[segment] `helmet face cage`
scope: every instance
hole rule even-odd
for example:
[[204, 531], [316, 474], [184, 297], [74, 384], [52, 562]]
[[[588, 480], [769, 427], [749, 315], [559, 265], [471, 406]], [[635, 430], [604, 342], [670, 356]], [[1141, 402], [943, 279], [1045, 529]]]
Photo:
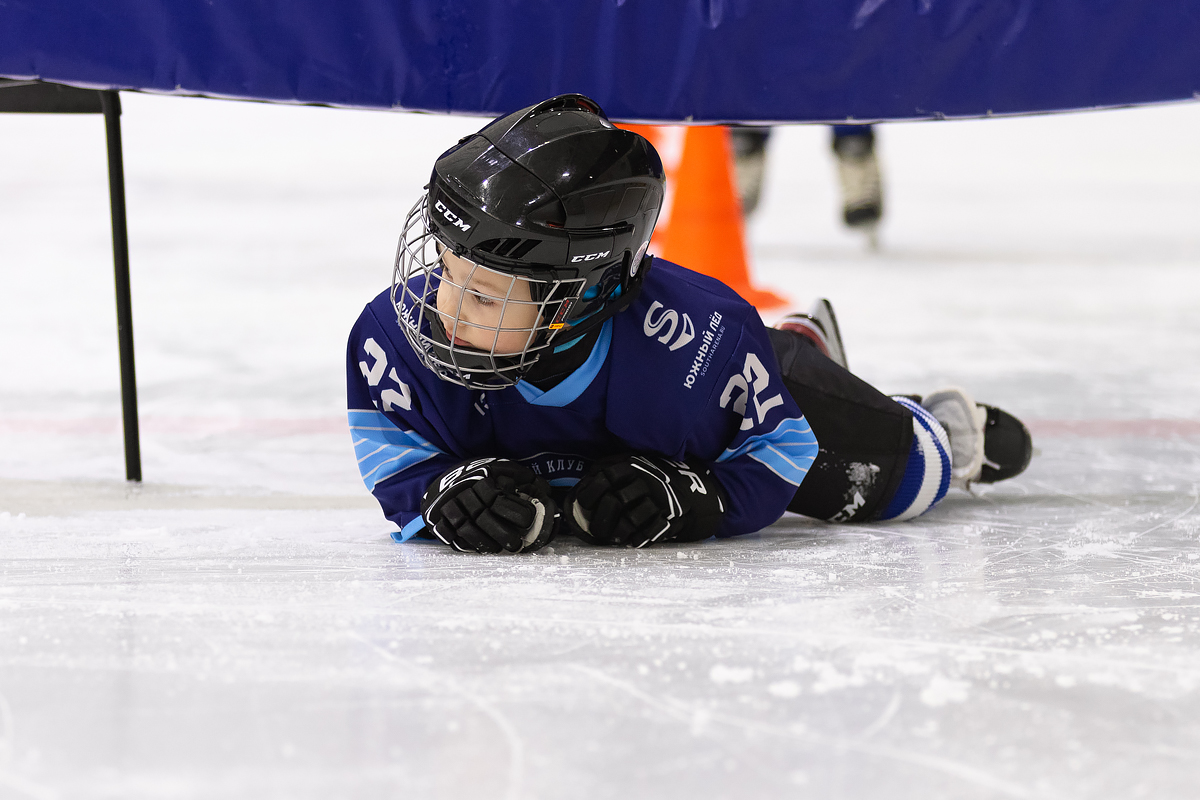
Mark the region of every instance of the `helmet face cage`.
[[[473, 389], [495, 390], [516, 384], [566, 327], [555, 319], [559, 308], [569, 307], [584, 293], [586, 278], [556, 278], [550, 269], [519, 276], [484, 266], [456, 253], [455, 269], [447, 270], [443, 253], [456, 248], [439, 238], [429, 220], [428, 193], [424, 193], [408, 214], [397, 248], [391, 294], [400, 326], [422, 363], [442, 379]], [[440, 312], [438, 305], [439, 292], [448, 292]]]

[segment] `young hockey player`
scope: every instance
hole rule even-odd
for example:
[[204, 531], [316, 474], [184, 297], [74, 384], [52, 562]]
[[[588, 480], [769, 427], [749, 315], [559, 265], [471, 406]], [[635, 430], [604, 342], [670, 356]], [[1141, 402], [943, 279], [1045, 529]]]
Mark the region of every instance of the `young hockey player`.
[[581, 95], [564, 95], [499, 118], [437, 159], [428, 187], [405, 221], [390, 288], [368, 304], [351, 332], [348, 350], [349, 419], [362, 477], [403, 541], [415, 536], [437, 539], [461, 551], [532, 552], [564, 532], [594, 544], [634, 546], [750, 533], [774, 523], [786, 509], [826, 520], [904, 519], [927, 511], [954, 485], [995, 481], [1023, 471], [1032, 450], [1028, 433], [1016, 419], [953, 388], [921, 398], [885, 396], [847, 371], [836, 323], [827, 301], [768, 330], [752, 307], [720, 282], [645, 254], [663, 200], [663, 172], [658, 155], [644, 138], [611, 125], [597, 104]]

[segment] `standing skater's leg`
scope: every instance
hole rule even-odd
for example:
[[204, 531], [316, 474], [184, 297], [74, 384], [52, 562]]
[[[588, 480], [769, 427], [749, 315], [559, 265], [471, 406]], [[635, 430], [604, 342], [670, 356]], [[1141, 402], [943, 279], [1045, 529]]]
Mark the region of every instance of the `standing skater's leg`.
[[760, 200], [765, 170], [766, 147], [771, 131], [771, 127], [733, 126], [730, 129], [734, 153], [738, 195], [741, 202], [743, 216], [747, 217], [755, 211]]
[[877, 228], [883, 214], [882, 181], [875, 149], [875, 133], [872, 125], [839, 125], [832, 128], [832, 148], [837, 159], [839, 179], [842, 193], [844, 223], [851, 228], [865, 231], [873, 249], [877, 247]]

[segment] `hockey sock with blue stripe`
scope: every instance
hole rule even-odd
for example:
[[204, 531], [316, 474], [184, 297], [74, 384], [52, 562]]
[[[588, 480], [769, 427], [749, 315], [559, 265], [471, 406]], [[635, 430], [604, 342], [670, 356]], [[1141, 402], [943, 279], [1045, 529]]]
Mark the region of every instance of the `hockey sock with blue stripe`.
[[930, 509], [946, 495], [950, 484], [951, 464], [949, 439], [942, 425], [927, 411], [908, 397], [898, 396], [893, 399], [913, 412], [914, 433], [904, 475], [895, 494], [880, 518], [903, 520], [915, 517]]

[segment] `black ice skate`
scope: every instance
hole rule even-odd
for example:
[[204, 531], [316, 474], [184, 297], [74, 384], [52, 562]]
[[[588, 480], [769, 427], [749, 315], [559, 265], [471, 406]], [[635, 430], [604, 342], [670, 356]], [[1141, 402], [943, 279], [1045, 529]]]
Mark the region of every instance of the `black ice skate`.
[[843, 368], [848, 369], [847, 362], [838, 325], [831, 303], [827, 299], [819, 298], [806, 314], [797, 312], [786, 316], [778, 321], [774, 327], [781, 330], [788, 330], [806, 337], [825, 355]]
[[1026, 469], [1032, 457], [1033, 449], [1031, 436], [1025, 425], [1015, 417], [999, 408], [976, 403], [964, 389], [950, 387], [927, 395], [921, 403], [945, 428], [951, 442], [952, 472], [951, 485], [966, 489], [973, 483], [993, 483], [1016, 476]]
[[765, 168], [765, 151], [771, 128], [767, 127], [753, 127], [735, 126], [730, 129], [735, 162], [737, 189], [744, 217], [748, 216], [756, 210], [760, 200]]
[[883, 212], [882, 187], [878, 161], [875, 152], [873, 131], [834, 136], [833, 149], [836, 155], [843, 200], [843, 218], [846, 226], [864, 231], [868, 236], [873, 250], [877, 245], [877, 227]]

